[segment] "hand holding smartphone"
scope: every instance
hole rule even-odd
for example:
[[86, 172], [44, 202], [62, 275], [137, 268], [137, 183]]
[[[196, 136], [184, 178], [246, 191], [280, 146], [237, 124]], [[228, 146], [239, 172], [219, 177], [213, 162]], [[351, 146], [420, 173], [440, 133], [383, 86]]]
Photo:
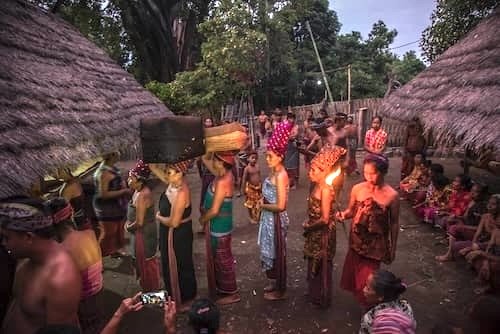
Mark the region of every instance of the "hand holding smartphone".
[[162, 291], [154, 292], [143, 293], [139, 296], [140, 302], [141, 300], [142, 305], [154, 305], [162, 307], [166, 303], [168, 296], [168, 292], [164, 290], [160, 290]]

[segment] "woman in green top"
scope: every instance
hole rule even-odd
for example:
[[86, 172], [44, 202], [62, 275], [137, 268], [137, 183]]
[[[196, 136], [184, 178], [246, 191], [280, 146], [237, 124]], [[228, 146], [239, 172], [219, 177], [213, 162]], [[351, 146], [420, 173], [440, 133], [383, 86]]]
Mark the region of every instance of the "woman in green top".
[[211, 297], [217, 299], [217, 304], [230, 304], [240, 301], [236, 280], [234, 258], [231, 251], [232, 215], [233, 177], [231, 170], [234, 163], [234, 154], [225, 152], [218, 152], [211, 158], [207, 155], [202, 158], [203, 162], [212, 173], [216, 176], [212, 184], [208, 187], [203, 206], [204, 212], [200, 218], [200, 222], [205, 228], [205, 233], [207, 252], [207, 274], [209, 290]]
[[135, 259], [137, 274], [140, 280], [140, 284], [143, 292], [154, 291], [160, 289], [160, 283], [159, 262], [156, 255], [157, 245], [157, 227], [155, 221], [155, 215], [151, 190], [146, 184], [147, 179], [149, 178], [150, 172], [148, 165], [139, 160], [135, 168], [130, 170], [128, 180], [129, 187], [135, 190], [131, 201], [128, 206], [127, 215], [127, 220], [125, 228], [132, 236], [131, 238], [132, 252]]

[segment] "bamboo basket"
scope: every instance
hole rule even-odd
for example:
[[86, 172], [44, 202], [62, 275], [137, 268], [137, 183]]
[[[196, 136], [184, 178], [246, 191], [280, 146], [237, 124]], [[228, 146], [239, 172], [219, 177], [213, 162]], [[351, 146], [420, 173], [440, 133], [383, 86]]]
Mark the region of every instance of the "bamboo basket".
[[244, 147], [247, 142], [248, 138], [245, 128], [238, 123], [234, 122], [234, 123], [227, 124], [220, 126], [205, 129], [205, 142], [206, 152], [237, 151]]

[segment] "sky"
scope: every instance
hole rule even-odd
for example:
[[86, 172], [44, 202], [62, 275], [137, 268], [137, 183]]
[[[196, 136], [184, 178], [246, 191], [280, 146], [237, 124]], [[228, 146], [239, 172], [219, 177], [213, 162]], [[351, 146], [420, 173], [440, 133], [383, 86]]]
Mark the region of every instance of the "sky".
[[[422, 32], [430, 23], [430, 16], [435, 6], [435, 0], [358, 0], [329, 0], [330, 8], [336, 12], [342, 25], [341, 33], [348, 33], [352, 31], [358, 31], [362, 34], [363, 40], [367, 38], [373, 24], [379, 20], [384, 21], [388, 28], [397, 30], [398, 34], [394, 42], [390, 47], [397, 47], [401, 45], [419, 40]], [[415, 50], [419, 56], [421, 52], [418, 42], [411, 45], [391, 50], [396, 54], [401, 55], [410, 50]]]

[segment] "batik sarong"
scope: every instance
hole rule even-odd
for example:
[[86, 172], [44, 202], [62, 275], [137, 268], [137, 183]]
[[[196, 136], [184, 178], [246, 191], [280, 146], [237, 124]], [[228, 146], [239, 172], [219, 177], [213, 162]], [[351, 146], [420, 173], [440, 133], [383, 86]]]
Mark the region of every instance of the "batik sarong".
[[260, 219], [260, 209], [257, 208], [259, 202], [262, 198], [262, 188], [261, 184], [256, 185], [248, 182], [246, 182], [245, 189], [245, 194], [246, 198], [244, 204], [245, 207], [249, 209], [251, 219], [256, 222]]

